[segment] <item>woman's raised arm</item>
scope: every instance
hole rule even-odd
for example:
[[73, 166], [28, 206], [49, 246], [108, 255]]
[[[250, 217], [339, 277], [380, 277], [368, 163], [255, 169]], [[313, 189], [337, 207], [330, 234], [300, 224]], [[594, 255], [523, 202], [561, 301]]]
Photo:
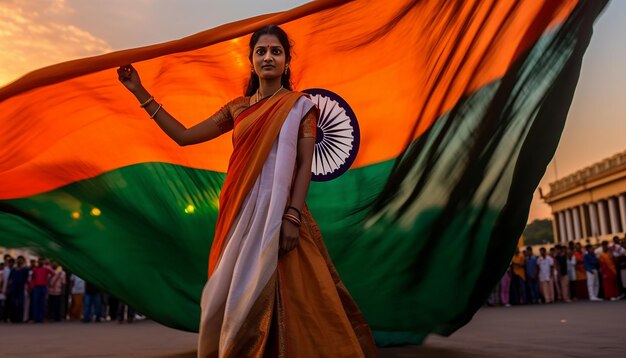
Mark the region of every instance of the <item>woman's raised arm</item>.
[[222, 131], [211, 117], [192, 127], [187, 128], [166, 111], [150, 94], [142, 85], [138, 74], [132, 65], [121, 66], [117, 71], [120, 82], [137, 98], [142, 108], [144, 108], [148, 114], [170, 138], [172, 138], [178, 145], [183, 146], [205, 142], [217, 137], [222, 134]]

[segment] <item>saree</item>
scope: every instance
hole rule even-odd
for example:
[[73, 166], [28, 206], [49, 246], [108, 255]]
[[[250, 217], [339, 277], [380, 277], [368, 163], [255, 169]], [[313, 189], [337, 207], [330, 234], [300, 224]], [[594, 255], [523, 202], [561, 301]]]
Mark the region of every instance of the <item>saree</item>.
[[312, 102], [301, 93], [281, 91], [271, 98], [260, 102], [244, 110], [234, 119], [233, 140], [233, 151], [220, 197], [220, 209], [214, 239], [209, 257], [209, 277], [202, 294], [200, 331], [198, 343], [198, 357], [372, 357], [377, 355], [372, 335], [362, 315], [333, 267], [318, 228], [307, 207], [303, 207], [299, 243], [295, 249], [279, 257], [279, 245], [282, 216], [289, 203], [289, 196], [295, 172], [298, 136], [301, 120], [311, 111], [317, 112]]
[[617, 284], [617, 270], [615, 264], [614, 258], [611, 252], [603, 252], [598, 255], [599, 262], [600, 268], [600, 272], [602, 280], [602, 285], [605, 299], [609, 299], [620, 295], [619, 288]]

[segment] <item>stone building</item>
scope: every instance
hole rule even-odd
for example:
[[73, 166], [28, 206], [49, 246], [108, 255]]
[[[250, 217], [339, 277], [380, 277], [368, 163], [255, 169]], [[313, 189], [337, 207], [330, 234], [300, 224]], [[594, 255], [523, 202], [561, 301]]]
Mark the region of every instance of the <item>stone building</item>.
[[592, 243], [598, 243], [604, 240], [609, 240], [616, 235], [622, 237], [626, 231], [626, 150], [576, 172], [550, 184], [550, 192], [541, 198], [551, 207], [553, 218], [553, 227], [555, 235], [555, 243], [565, 243], [569, 241], [588, 240]]

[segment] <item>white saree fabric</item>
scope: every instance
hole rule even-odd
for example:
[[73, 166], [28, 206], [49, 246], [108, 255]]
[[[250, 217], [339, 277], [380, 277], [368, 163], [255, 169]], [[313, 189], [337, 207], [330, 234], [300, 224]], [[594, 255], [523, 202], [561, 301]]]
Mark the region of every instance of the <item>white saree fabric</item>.
[[201, 319], [198, 346], [198, 357], [205, 357], [218, 351], [220, 357], [231, 344], [252, 306], [276, 270], [278, 257], [280, 229], [284, 212], [290, 192], [296, 159], [299, 123], [314, 104], [305, 97], [301, 97], [295, 104], [288, 115], [255, 184], [246, 197], [235, 222], [229, 231], [226, 245], [215, 270], [204, 288], [201, 301]]

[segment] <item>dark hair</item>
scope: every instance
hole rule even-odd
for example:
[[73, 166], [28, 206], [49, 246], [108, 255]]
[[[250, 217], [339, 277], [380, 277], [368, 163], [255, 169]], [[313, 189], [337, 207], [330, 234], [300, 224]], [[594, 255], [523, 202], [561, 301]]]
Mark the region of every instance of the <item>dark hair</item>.
[[[288, 36], [284, 30], [275, 25], [267, 25], [253, 33], [250, 39], [249, 48], [249, 59], [251, 64], [254, 51], [254, 47], [262, 35], [275, 35], [284, 48], [287, 65], [291, 59], [291, 45]], [[249, 96], [253, 95], [259, 87], [259, 78], [257, 74], [253, 72], [248, 82], [244, 95]], [[287, 69], [286, 73], [283, 73], [281, 80], [281, 85], [288, 90], [292, 90], [291, 82], [290, 78], [291, 70]]]

